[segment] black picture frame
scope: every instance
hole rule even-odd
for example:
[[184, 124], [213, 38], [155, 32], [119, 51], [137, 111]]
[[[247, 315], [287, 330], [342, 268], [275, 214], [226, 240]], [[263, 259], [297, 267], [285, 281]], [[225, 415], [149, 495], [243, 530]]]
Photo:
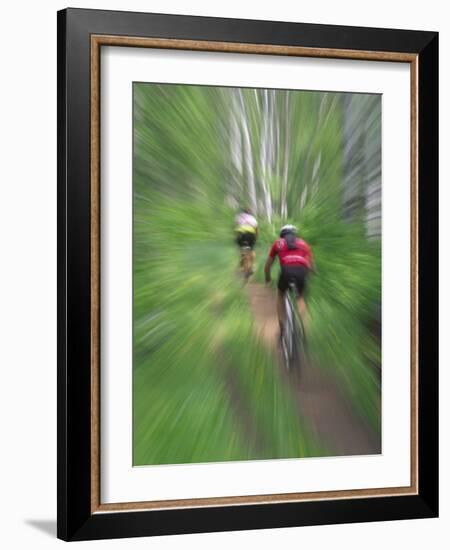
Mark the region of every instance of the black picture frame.
[[[58, 394], [58, 509], [57, 536], [64, 540], [77, 540], [285, 527], [294, 526], [436, 517], [438, 513], [438, 161], [438, 33], [431, 32], [322, 25], [78, 9], [67, 9], [58, 12]], [[398, 52], [417, 55], [418, 65], [418, 95], [417, 114], [418, 136], [418, 318], [418, 492], [414, 495], [385, 496], [374, 498], [352, 498], [291, 502], [93, 513], [91, 500], [93, 479], [91, 437], [91, 361], [92, 357], [91, 320], [91, 141], [91, 35], [105, 35], [286, 46], [372, 52]]]

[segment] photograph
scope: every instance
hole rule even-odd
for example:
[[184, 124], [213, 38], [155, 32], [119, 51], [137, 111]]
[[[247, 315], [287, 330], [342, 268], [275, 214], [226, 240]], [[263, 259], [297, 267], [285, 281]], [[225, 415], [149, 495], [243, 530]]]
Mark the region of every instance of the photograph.
[[159, 0], [151, 1], [79, 0], [70, 8], [61, 0], [38, 3], [27, 0], [3, 6], [2, 121], [5, 150], [1, 163], [2, 291], [2, 451], [1, 507], [3, 547], [9, 550], [53, 550], [65, 543], [83, 543], [82, 550], [143, 550], [279, 550], [378, 550], [398, 546], [412, 550], [446, 548], [450, 535], [450, 448], [449, 349], [445, 344], [450, 325], [450, 248], [444, 236], [450, 235], [450, 158], [449, 103], [450, 91], [450, 36], [445, 2], [405, 5], [386, 0], [369, 5], [357, 0], [338, 2]]
[[382, 336], [382, 95], [365, 93], [133, 82], [133, 466], [366, 455], [382, 453]]
[[438, 513], [437, 331], [437, 163], [438, 34], [434, 31], [216, 17], [67, 8], [58, 12], [58, 537], [66, 541], [292, 527], [436, 517]]

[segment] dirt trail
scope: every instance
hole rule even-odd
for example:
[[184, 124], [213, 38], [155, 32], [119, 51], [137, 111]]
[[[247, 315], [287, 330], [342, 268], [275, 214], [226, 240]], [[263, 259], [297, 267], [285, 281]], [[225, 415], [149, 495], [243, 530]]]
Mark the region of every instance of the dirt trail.
[[[319, 442], [323, 445], [335, 456], [366, 454], [377, 454], [381, 452], [381, 438], [374, 433], [352, 409], [348, 397], [344, 396], [341, 390], [331, 375], [307, 362], [302, 366], [301, 378], [296, 378], [294, 373], [288, 373], [279, 360], [279, 367], [288, 380], [296, 401], [300, 413]], [[278, 329], [278, 322], [276, 314], [276, 294], [274, 290], [255, 283], [251, 283], [247, 286], [250, 305], [255, 321], [257, 331], [270, 350], [277, 351]]]

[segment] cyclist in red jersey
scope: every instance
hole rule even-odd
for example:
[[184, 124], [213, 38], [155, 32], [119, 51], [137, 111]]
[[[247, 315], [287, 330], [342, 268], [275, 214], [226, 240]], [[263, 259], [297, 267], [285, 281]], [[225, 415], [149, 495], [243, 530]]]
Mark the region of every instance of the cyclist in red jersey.
[[292, 225], [286, 225], [281, 228], [280, 234], [280, 238], [275, 241], [270, 250], [264, 269], [266, 282], [270, 282], [271, 278], [271, 268], [276, 256], [279, 258], [281, 270], [278, 282], [278, 290], [277, 309], [280, 326], [280, 330], [283, 330], [285, 315], [284, 294], [292, 281], [295, 285], [297, 290], [297, 301], [299, 313], [304, 321], [306, 314], [306, 306], [304, 298], [304, 292], [308, 274], [313, 268], [313, 259], [311, 250], [308, 244], [303, 240], [297, 236], [297, 228]]

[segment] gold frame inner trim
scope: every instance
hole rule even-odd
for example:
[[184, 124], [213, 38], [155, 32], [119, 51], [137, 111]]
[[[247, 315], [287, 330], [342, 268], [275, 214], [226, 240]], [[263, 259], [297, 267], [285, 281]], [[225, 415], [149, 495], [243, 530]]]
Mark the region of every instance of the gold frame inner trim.
[[[409, 53], [334, 49], [224, 42], [132, 37], [108, 35], [91, 35], [91, 83], [90, 92], [91, 127], [90, 136], [91, 166], [90, 170], [91, 186], [91, 405], [91, 513], [119, 512], [123, 511], [185, 508], [291, 502], [413, 495], [418, 494], [418, 55]], [[100, 51], [102, 46], [135, 47], [215, 52], [363, 60], [409, 63], [411, 88], [410, 122], [411, 134], [411, 200], [410, 204], [411, 242], [411, 414], [411, 482], [410, 486], [385, 488], [274, 494], [137, 502], [101, 503], [100, 480], [100, 311], [101, 304], [100, 293], [100, 118]]]

